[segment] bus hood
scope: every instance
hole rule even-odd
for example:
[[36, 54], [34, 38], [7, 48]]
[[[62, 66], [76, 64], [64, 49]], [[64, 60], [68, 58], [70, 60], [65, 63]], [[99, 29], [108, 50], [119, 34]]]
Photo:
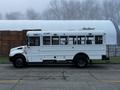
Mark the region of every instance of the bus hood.
[[19, 50], [24, 51], [25, 46], [20, 46], [18, 47], [17, 47], [10, 49], [10, 52], [12, 52], [16, 50]]
[[27, 46], [20, 46], [18, 47], [12, 48], [10, 51], [9, 56], [15, 56], [13, 55], [20, 53], [18, 54], [22, 53], [22, 55], [25, 51], [25, 47]]

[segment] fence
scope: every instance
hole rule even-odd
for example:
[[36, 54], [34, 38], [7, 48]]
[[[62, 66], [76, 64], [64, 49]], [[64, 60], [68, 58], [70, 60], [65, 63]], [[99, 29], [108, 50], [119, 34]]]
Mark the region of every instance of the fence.
[[108, 56], [120, 56], [120, 45], [107, 45], [107, 52]]

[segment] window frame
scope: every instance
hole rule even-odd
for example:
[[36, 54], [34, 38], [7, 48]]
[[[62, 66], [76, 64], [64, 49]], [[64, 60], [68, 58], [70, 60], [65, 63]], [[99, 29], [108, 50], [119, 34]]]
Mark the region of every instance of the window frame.
[[[77, 45], [85, 45], [86, 43], [86, 36], [84, 35], [80, 35], [82, 36], [77, 36]], [[84, 38], [84, 40], [81, 39]], [[79, 39], [81, 40], [78, 40]], [[82, 43], [83, 42], [85, 43]]]
[[[69, 44], [68, 40], [68, 36], [60, 36], [59, 39], [59, 45], [67, 45]], [[65, 39], [64, 44], [61, 43], [62, 40], [60, 39], [64, 38]]]
[[[86, 45], [93, 45], [95, 42], [95, 37], [92, 35], [87, 35], [86, 38]], [[92, 38], [92, 39], [91, 40], [91, 38]]]
[[[42, 36], [42, 45], [93, 45], [96, 44], [94, 45], [99, 44], [104, 44], [104, 36], [103, 35], [99, 35], [95, 34], [97, 35], [67, 35], [69, 36], [65, 35], [54, 35], [56, 36], [52, 35], [54, 36], [48, 35], [50, 36], [45, 35], [47, 36]], [[44, 39], [45, 41], [45, 37], [49, 39], [48, 40], [46, 39], [48, 43], [49, 41], [49, 44], [45, 43], [47, 44], [43, 43], [45, 42]], [[96, 39], [96, 36], [98, 38]], [[98, 40], [99, 41], [95, 41], [97, 40]]]
[[[58, 36], [52, 36], [51, 39], [52, 39], [52, 44], [50, 45], [60, 45], [60, 37]], [[57, 38], [59, 40], [53, 40], [53, 39]], [[54, 43], [53, 41], [57, 41], [57, 44], [56, 42]]]
[[[71, 35], [69, 36], [68, 37], [68, 44], [71, 45], [77, 45], [77, 41], [78, 43], [77, 39], [77, 35], [75, 36], [76, 35]], [[72, 41], [72, 44], [69, 43]], [[71, 37], [72, 40], [70, 40]]]
[[[51, 45], [51, 36], [47, 36], [43, 36], [42, 38], [43, 38], [42, 42], [43, 40], [42, 45]], [[47, 40], [45, 41], [49, 41], [49, 44], [45, 44], [46, 42], [44, 44], [44, 40], [45, 42], [44, 38], [46, 37], [47, 37], [47, 39], [49, 40]], [[48, 39], [48, 37], [50, 38]]]
[[[103, 44], [104, 44], [104, 39], [103, 35], [95, 35], [95, 43], [96, 45]], [[96, 42], [96, 37], [99, 37], [97, 39], [99, 40], [97, 41]], [[100, 39], [100, 37], [101, 37], [101, 38]]]
[[[40, 40], [41, 42], [40, 37], [41, 36], [28, 36], [27, 39], [27, 46], [32, 46], [30, 47], [36, 46], [40, 46]], [[31, 38], [37, 38], [36, 41], [38, 38], [37, 44], [35, 40], [36, 39], [34, 39], [33, 43], [31, 43], [30, 39], [31, 41], [30, 37]], [[32, 45], [30, 44], [34, 44]]]

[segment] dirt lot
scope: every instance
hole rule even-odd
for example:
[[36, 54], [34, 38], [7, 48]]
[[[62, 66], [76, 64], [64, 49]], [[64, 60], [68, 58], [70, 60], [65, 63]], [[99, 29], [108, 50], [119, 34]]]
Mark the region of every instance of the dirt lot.
[[90, 66], [86, 68], [82, 69], [77, 68], [71, 65], [56, 65], [48, 66], [44, 65], [40, 66], [30, 66], [26, 68], [18, 69], [14, 68], [11, 64], [0, 64], [0, 90], [120, 90], [120, 64], [98, 64]]

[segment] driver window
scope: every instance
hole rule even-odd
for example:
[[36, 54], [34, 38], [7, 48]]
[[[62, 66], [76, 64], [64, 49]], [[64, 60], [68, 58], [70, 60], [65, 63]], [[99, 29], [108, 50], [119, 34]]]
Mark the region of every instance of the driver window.
[[40, 46], [40, 37], [29, 37], [29, 43], [28, 41], [29, 44], [27, 45], [32, 46]]

